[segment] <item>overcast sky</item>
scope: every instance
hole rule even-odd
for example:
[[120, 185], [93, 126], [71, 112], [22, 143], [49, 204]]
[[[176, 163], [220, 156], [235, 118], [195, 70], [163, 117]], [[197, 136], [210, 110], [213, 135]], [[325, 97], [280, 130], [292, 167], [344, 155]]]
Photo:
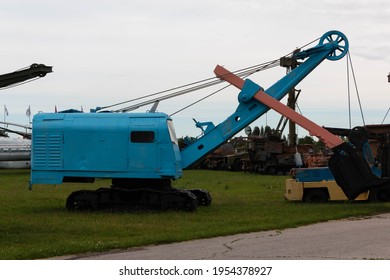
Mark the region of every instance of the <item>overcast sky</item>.
[[[215, 66], [220, 64], [231, 70], [235, 70], [276, 59], [321, 36], [329, 30], [340, 30], [348, 37], [353, 65], [366, 124], [376, 124], [381, 123], [390, 105], [390, 84], [386, 81], [390, 68], [390, 6], [386, 0], [319, 0], [270, 1], [248, 0], [202, 0], [190, 1], [178, 0], [150, 1], [116, 0], [69, 0], [65, 1], [45, 0], [2, 0], [0, 6], [0, 28], [1, 32], [0, 59], [0, 74], [11, 72], [34, 63], [42, 63], [53, 67], [54, 72], [41, 79], [21, 86], [0, 91], [0, 117], [3, 121], [3, 104], [8, 108], [8, 121], [27, 124], [26, 110], [30, 105], [33, 115], [39, 111], [52, 112], [57, 105], [58, 110], [73, 108], [86, 111], [97, 106], [104, 106], [211, 77]], [[320, 125], [343, 127], [349, 127], [346, 58], [338, 61], [325, 61], [296, 87], [303, 90], [297, 103], [303, 114]], [[201, 133], [194, 126], [192, 118], [202, 121], [212, 121], [217, 124], [231, 114], [236, 108], [238, 90], [229, 89], [174, 116], [177, 136], [195, 136]], [[214, 90], [202, 91], [161, 103], [158, 110], [170, 114]], [[266, 89], [285, 74], [285, 69], [278, 68], [250, 77]], [[357, 102], [356, 92], [351, 90], [352, 126], [363, 125]], [[276, 126], [280, 116], [273, 111], [252, 124]], [[302, 135], [306, 133], [301, 127], [297, 132]], [[139, 111], [146, 111], [151, 107], [144, 107]], [[384, 121], [390, 123], [390, 116]]]

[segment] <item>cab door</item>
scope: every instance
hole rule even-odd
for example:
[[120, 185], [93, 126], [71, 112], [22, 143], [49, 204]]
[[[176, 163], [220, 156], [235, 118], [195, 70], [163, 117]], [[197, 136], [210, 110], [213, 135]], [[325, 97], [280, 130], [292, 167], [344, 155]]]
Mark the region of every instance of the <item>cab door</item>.
[[156, 123], [149, 119], [144, 119], [141, 123], [138, 118], [134, 120], [132, 120], [129, 131], [129, 168], [131, 172], [144, 173], [151, 173], [150, 176], [145, 177], [152, 177], [157, 172], [158, 166], [158, 135], [156, 127]]

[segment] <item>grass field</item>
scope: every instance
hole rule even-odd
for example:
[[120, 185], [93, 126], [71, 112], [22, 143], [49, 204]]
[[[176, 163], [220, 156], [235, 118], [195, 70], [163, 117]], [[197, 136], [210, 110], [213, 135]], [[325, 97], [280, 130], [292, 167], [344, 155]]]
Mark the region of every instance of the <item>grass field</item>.
[[115, 249], [188, 240], [240, 233], [293, 227], [328, 220], [386, 212], [390, 211], [390, 203], [356, 203], [350, 202], [317, 204], [292, 203], [284, 200], [284, 182], [286, 177], [265, 176], [235, 172], [226, 172], [195, 170], [185, 171], [183, 178], [174, 183], [177, 188], [203, 188], [209, 190], [213, 199], [212, 206], [199, 208], [194, 212], [148, 212], [128, 213], [92, 212], [69, 212], [64, 207], [66, 198], [71, 192], [80, 189], [94, 189], [101, 186], [108, 186], [110, 181], [100, 181], [93, 184], [70, 184], [55, 186], [34, 185], [32, 192], [28, 190], [29, 170], [0, 170], [0, 259], [31, 259], [44, 258], [61, 255], [101, 251]]

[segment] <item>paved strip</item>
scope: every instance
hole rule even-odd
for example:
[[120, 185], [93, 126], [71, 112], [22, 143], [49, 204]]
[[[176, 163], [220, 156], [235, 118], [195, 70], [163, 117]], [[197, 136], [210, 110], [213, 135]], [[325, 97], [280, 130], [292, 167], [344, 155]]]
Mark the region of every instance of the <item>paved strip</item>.
[[197, 240], [168, 244], [133, 248], [128, 250], [114, 251], [104, 253], [85, 255], [65, 256], [54, 259], [78, 259], [101, 260], [239, 260], [262, 259], [278, 260], [282, 259], [305, 260], [320, 260], [329, 259], [333, 260], [372, 259], [390, 259], [390, 213], [374, 216], [332, 221], [277, 231], [267, 231]]

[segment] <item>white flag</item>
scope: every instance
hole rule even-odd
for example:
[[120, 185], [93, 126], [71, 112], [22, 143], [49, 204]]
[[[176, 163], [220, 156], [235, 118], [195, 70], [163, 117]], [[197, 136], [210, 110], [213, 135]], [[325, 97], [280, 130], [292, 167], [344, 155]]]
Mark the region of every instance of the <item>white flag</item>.
[[31, 116], [31, 113], [30, 104], [26, 112], [26, 116], [29, 117]]

